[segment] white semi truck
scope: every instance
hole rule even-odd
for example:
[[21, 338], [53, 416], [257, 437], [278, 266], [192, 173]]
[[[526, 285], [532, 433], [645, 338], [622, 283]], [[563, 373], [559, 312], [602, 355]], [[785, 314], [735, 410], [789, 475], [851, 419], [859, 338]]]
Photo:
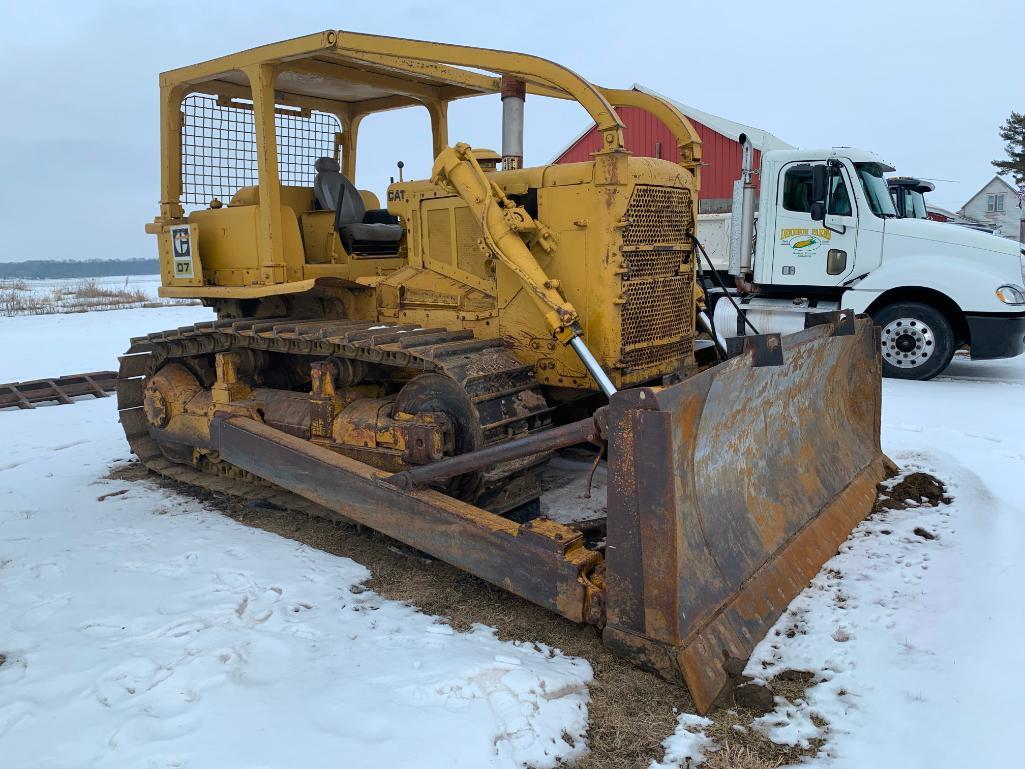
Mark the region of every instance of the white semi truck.
[[[883, 174], [895, 170], [872, 152], [848, 148], [821, 150], [776, 150], [763, 153], [760, 171], [754, 168], [751, 144], [741, 135], [745, 150], [742, 177], [735, 185], [733, 214], [699, 215], [697, 236], [716, 269], [704, 271], [713, 329], [723, 349], [729, 337], [755, 333], [789, 333], [804, 327], [809, 314], [846, 309], [869, 314], [880, 328], [884, 376], [928, 380], [944, 370], [956, 350], [967, 345], [973, 359], [1009, 358], [1025, 352], [1025, 252], [1021, 244], [992, 235], [923, 219], [898, 217]], [[755, 217], [755, 173], [761, 176]], [[724, 292], [710, 277], [722, 278]]]

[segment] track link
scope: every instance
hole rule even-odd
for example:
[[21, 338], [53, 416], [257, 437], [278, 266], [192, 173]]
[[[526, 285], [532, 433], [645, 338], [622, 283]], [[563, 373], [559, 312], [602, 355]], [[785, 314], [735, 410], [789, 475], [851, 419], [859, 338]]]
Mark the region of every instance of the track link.
[[108, 397], [108, 393], [115, 389], [116, 373], [112, 371], [101, 371], [63, 376], [51, 379], [43, 379], [0, 384], [0, 409], [15, 407], [22, 409], [33, 409], [38, 403], [55, 402], [64, 405], [73, 403], [72, 398], [81, 396]]
[[[314, 360], [330, 357], [364, 361], [391, 373], [397, 382], [428, 371], [449, 377], [468, 394], [479, 416], [479, 425], [484, 446], [490, 446], [550, 427], [550, 410], [536, 383], [532, 367], [523, 365], [502, 340], [478, 340], [471, 331], [363, 321], [277, 318], [213, 321], [133, 338], [126, 354], [121, 356], [117, 390], [120, 419], [132, 450], [149, 469], [181, 482], [314, 515], [337, 518], [336, 514], [221, 463], [195, 467], [169, 461], [151, 434], [142, 408], [144, 380], [165, 364], [212, 356], [216, 353], [245, 348]], [[541, 455], [491, 468], [482, 478], [483, 489], [477, 504], [501, 513], [516, 505], [525, 490], [535, 483], [547, 456]]]

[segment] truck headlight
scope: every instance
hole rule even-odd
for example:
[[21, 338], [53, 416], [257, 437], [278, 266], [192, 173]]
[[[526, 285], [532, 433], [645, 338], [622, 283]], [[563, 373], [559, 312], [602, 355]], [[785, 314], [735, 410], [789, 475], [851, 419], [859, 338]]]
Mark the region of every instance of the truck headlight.
[[995, 292], [998, 299], [1005, 304], [1010, 305], [1021, 305], [1025, 304], [1025, 290], [1017, 286], [1008, 284], [999, 287]]

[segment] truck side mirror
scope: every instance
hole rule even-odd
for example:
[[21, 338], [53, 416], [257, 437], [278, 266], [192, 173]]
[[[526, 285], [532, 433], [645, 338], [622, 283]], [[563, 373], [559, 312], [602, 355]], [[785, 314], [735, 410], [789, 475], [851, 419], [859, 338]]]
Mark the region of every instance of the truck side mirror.
[[824, 165], [819, 164], [812, 167], [812, 202], [810, 212], [812, 221], [823, 221], [825, 214], [825, 204], [827, 196], [828, 182], [828, 168]]

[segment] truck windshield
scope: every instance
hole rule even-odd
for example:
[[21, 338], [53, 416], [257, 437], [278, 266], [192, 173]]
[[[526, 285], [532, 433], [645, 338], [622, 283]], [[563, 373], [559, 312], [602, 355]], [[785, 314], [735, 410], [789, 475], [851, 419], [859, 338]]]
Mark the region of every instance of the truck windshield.
[[856, 169], [870, 207], [873, 213], [884, 218], [891, 218], [897, 216], [888, 188], [887, 183], [883, 176], [884, 171], [889, 169], [881, 164], [872, 162], [855, 163]]
[[916, 191], [908, 191], [907, 196], [908, 216], [912, 218], [927, 219], [927, 213], [923, 193]]

